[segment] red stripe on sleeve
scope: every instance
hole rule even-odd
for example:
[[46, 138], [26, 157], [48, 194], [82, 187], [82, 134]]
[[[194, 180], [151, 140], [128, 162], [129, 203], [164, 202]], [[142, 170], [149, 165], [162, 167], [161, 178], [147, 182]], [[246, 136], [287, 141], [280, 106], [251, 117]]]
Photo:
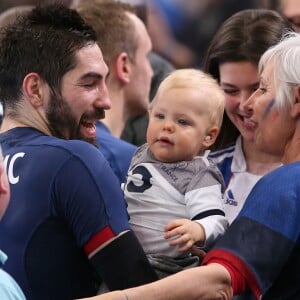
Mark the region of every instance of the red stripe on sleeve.
[[115, 237], [115, 234], [114, 234], [109, 226], [108, 226], [103, 229], [95, 234], [84, 246], [84, 250], [87, 256], [89, 256], [92, 252], [98, 248], [104, 243], [111, 239], [111, 238]]
[[257, 299], [260, 299], [261, 291], [257, 282], [253, 274], [248, 267], [241, 259], [227, 251], [218, 249], [210, 251], [205, 257], [202, 263], [203, 265], [207, 265], [211, 263], [216, 263], [220, 264], [226, 268], [230, 274], [231, 278], [232, 286], [234, 295], [239, 294], [244, 291], [247, 285], [248, 285]]

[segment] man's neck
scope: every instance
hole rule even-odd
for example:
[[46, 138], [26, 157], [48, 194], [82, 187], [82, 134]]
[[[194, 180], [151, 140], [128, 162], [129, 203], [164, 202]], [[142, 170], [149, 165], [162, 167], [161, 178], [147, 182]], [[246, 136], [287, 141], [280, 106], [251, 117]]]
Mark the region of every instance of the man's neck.
[[101, 120], [109, 129], [112, 134], [116, 137], [120, 138], [121, 135], [125, 126], [126, 120], [127, 122], [127, 117], [125, 116], [124, 97], [123, 92], [122, 90], [116, 91], [112, 91], [110, 88], [109, 92], [112, 105], [111, 104], [111, 109], [107, 110], [105, 113], [105, 119]]
[[1, 126], [1, 128], [0, 132], [2, 133], [14, 128], [19, 127], [29, 127], [34, 128], [42, 132], [47, 135], [52, 135], [48, 127], [44, 117], [41, 115], [39, 111], [35, 110], [30, 110], [30, 112], [26, 113], [26, 108], [24, 108], [23, 112], [22, 110], [22, 115], [14, 112], [10, 115], [9, 111], [5, 113]]

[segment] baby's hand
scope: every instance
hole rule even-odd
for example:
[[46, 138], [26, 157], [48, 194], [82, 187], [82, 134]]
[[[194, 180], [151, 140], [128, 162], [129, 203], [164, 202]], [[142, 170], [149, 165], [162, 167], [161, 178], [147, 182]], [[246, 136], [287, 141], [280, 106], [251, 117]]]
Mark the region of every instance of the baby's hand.
[[199, 223], [186, 219], [175, 219], [165, 226], [165, 239], [177, 237], [169, 242], [169, 246], [173, 246], [182, 245], [177, 251], [182, 252], [189, 250], [196, 242], [204, 243], [205, 239], [205, 233], [203, 227]]

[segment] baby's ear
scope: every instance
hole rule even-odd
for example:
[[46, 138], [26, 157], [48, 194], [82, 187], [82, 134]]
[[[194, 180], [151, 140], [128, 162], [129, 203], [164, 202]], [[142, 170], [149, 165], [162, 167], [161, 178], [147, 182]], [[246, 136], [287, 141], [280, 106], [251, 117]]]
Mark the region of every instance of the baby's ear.
[[213, 145], [217, 137], [219, 132], [219, 128], [217, 126], [213, 126], [215, 127], [210, 128], [207, 132], [202, 143], [202, 144], [205, 148], [209, 148], [212, 144]]

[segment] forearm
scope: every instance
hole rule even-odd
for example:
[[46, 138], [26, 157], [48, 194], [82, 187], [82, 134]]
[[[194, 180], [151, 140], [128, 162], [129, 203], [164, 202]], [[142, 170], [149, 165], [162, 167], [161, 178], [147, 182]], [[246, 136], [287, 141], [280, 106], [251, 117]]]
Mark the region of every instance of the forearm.
[[214, 300], [212, 299], [221, 300], [227, 300], [232, 299], [232, 290], [230, 282], [230, 276], [227, 270], [222, 266], [218, 264], [211, 264], [211, 265], [194, 268], [189, 269], [150, 284], [112, 293], [105, 294], [95, 297], [90, 300], [152, 300], [178, 300], [182, 299], [189, 300]]
[[222, 265], [212, 264], [211, 265], [194, 268], [180, 272], [172, 276], [167, 277], [164, 279], [145, 286], [134, 289], [129, 289], [125, 291], [128, 296], [129, 300], [136, 300], [140, 299], [147, 300], [178, 300], [182, 299], [189, 300], [199, 299], [206, 300], [211, 300], [216, 299], [221, 300], [227, 300], [232, 299], [232, 291], [230, 283], [231, 282], [229, 273]]

